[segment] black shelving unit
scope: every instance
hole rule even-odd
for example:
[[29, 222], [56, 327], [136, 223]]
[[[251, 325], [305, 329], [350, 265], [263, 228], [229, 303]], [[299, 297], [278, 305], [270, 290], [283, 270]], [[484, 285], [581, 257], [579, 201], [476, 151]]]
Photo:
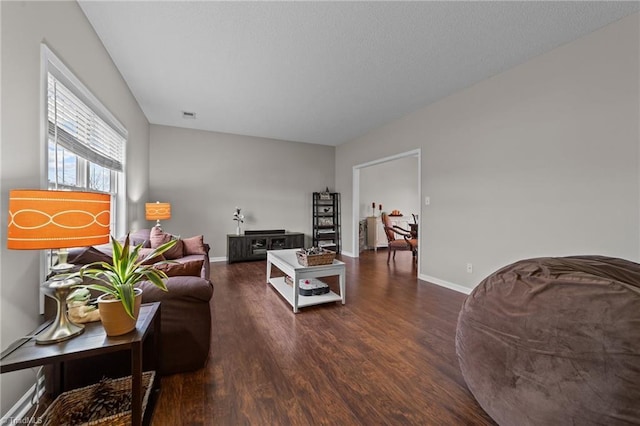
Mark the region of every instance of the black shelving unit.
[[341, 215], [340, 208], [340, 193], [318, 192], [313, 192], [312, 222], [312, 238], [314, 247], [320, 247], [340, 253], [341, 249], [341, 230], [340, 219]]

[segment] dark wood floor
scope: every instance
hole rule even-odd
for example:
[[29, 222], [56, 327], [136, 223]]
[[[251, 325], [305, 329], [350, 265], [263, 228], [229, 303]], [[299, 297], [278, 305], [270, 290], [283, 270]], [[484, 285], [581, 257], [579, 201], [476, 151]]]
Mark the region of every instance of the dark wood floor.
[[[212, 305], [213, 326], [210, 358], [206, 367], [196, 372], [165, 377], [153, 419], [153, 426], [184, 425], [494, 425], [468, 391], [461, 375], [455, 354], [454, 339], [458, 311], [465, 296], [457, 292], [416, 280], [416, 268], [409, 253], [398, 253], [396, 261], [387, 266], [385, 251], [363, 253], [360, 259], [343, 258], [347, 265], [347, 305], [334, 303], [305, 308], [295, 315], [289, 306], [265, 281], [266, 262], [216, 263], [212, 264], [212, 279], [215, 289]], [[328, 279], [329, 284], [337, 290], [337, 279]]]

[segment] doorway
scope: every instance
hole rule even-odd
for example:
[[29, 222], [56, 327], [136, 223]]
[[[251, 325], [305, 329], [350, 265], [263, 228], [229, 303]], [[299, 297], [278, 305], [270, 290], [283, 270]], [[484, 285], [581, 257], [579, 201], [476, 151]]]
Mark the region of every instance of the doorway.
[[[383, 211], [391, 212], [395, 208], [393, 204], [398, 202], [392, 193], [382, 197], [390, 201], [392, 205], [386, 205], [383, 199], [364, 200], [362, 196], [374, 198], [369, 192], [372, 183], [361, 179], [371, 180], [371, 172], [377, 166], [383, 166], [379, 171], [392, 169], [399, 174], [406, 172], [399, 181], [414, 182], [406, 187], [413, 188], [414, 194], [407, 194], [403, 191], [397, 191], [407, 197], [414, 197], [403, 205], [410, 209], [417, 209], [417, 211], [406, 211], [407, 216], [417, 212], [420, 224], [421, 212], [421, 149], [417, 149], [353, 166], [353, 197], [352, 215], [353, 243], [352, 252], [355, 257], [359, 257], [359, 232], [361, 219], [372, 214], [372, 202], [376, 203], [375, 211], [376, 215], [380, 215], [379, 204], [383, 204]], [[412, 160], [417, 163], [415, 167], [402, 167]], [[418, 252], [418, 265], [420, 265], [420, 256], [421, 250], [419, 245]], [[422, 228], [419, 223], [417, 232], [421, 233]], [[368, 193], [363, 194], [362, 190]]]

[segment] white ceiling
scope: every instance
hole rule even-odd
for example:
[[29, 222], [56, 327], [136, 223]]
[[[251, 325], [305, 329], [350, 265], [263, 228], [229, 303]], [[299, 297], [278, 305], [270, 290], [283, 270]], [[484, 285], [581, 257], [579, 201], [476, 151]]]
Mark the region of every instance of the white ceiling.
[[[639, 10], [639, 2], [345, 2], [313, 2], [79, 1], [80, 5], [113, 59], [150, 122], [157, 124], [328, 145], [339, 145], [470, 85], [505, 70]], [[182, 111], [196, 112], [196, 120], [182, 119]]]

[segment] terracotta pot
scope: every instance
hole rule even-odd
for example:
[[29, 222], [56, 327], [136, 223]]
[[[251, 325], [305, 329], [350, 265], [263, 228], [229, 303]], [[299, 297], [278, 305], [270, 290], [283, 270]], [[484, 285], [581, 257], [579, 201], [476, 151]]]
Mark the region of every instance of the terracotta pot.
[[134, 301], [134, 318], [131, 318], [126, 312], [120, 300], [114, 298], [108, 294], [104, 294], [98, 297], [98, 306], [102, 323], [107, 335], [110, 336], [117, 336], [125, 334], [135, 329], [142, 299], [142, 289], [136, 288], [135, 291], [136, 295]]

